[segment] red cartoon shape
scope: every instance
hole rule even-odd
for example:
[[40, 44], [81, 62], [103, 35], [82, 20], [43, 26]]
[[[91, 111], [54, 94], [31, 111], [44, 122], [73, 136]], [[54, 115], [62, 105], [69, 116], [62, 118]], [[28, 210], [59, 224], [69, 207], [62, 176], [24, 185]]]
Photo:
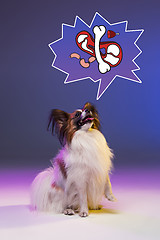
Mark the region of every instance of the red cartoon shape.
[[[77, 34], [76, 39], [77, 46], [83, 51], [95, 57], [97, 57], [96, 58], [98, 62], [101, 60], [102, 60], [106, 63], [109, 64], [110, 67], [115, 67], [120, 64], [120, 63], [122, 59], [122, 51], [121, 47], [118, 43], [109, 41], [104, 42], [100, 42], [101, 37], [104, 35], [105, 31], [105, 27], [103, 26], [98, 27], [97, 25], [94, 29], [95, 39], [93, 38], [91, 34], [86, 31], [82, 31]], [[97, 56], [98, 56], [98, 49], [96, 53], [96, 49], [97, 49], [95, 45], [96, 39], [98, 39], [99, 51], [101, 58], [102, 59], [99, 60]], [[113, 37], [117, 34], [110, 30], [109, 29], [108, 33], [110, 37]], [[100, 27], [102, 27], [103, 27], [104, 32], [99, 38]], [[99, 71], [102, 73], [105, 73], [105, 71], [103, 72]], [[110, 70], [109, 68], [108, 72]]]

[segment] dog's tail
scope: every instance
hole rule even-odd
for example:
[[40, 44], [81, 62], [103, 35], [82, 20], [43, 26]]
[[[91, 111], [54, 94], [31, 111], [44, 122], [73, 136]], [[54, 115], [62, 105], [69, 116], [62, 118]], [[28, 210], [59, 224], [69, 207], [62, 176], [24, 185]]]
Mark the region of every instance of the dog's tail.
[[63, 212], [64, 206], [64, 191], [60, 188], [56, 187], [54, 183], [54, 169], [51, 167], [50, 167], [37, 175], [34, 180], [31, 186], [31, 207], [32, 209], [36, 209], [38, 211], [43, 211], [56, 212], [58, 213]]

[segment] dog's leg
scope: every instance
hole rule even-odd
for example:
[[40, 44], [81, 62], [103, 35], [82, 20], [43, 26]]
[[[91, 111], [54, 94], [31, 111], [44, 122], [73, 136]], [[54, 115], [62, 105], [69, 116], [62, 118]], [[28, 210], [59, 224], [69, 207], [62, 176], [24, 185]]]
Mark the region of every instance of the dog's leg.
[[[83, 217], [87, 217], [88, 215], [88, 205], [87, 198], [86, 185], [85, 181], [79, 181], [79, 180], [75, 182], [73, 179], [69, 179], [69, 177], [68, 177], [66, 185], [65, 193], [66, 201], [66, 205], [64, 209], [64, 214], [68, 215], [72, 215], [75, 214], [75, 206], [78, 207], [79, 215], [79, 216]], [[76, 199], [75, 201], [75, 197], [76, 195]]]
[[87, 217], [88, 215], [88, 207], [87, 196], [86, 187], [84, 184], [83, 187], [81, 185], [78, 190], [79, 194], [79, 199], [80, 209], [79, 216], [83, 217]]
[[67, 215], [73, 215], [77, 212], [79, 212], [79, 196], [76, 184], [72, 179], [70, 181], [69, 176], [66, 183], [65, 194], [65, 203], [64, 214]]
[[106, 198], [110, 201], [114, 201], [112, 202], [116, 201], [116, 199], [112, 192], [111, 182], [110, 181], [109, 176], [107, 176], [107, 179], [105, 187], [105, 194]]
[[75, 214], [74, 210], [72, 208], [71, 193], [71, 187], [70, 186], [66, 188], [66, 196], [65, 194], [66, 198], [66, 202], [65, 200], [66, 204], [66, 205], [63, 212], [65, 215], [70, 215], [70, 216]]

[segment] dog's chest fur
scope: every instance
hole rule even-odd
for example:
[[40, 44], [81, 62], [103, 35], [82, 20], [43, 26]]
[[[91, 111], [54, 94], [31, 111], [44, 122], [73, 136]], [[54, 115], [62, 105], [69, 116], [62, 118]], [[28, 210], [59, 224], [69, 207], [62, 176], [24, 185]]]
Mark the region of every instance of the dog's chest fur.
[[[64, 160], [67, 168], [67, 182], [74, 183], [75, 185], [80, 187], [81, 185], [86, 186], [87, 193], [88, 203], [91, 208], [95, 208], [99, 202], [104, 192], [105, 184], [107, 177], [111, 167], [111, 160], [112, 154], [103, 135], [99, 130], [91, 129], [87, 131], [78, 130], [75, 134], [72, 140], [71, 144], [65, 152]], [[73, 191], [73, 188], [70, 190]], [[76, 194], [76, 189], [75, 192]]]
[[76, 132], [72, 140], [71, 144], [68, 148], [67, 154], [65, 160], [66, 166], [69, 168], [80, 168], [78, 169], [84, 168], [89, 171], [96, 173], [101, 176], [106, 175], [106, 173], [110, 171], [111, 165], [111, 161], [110, 159], [112, 154], [109, 148], [103, 135], [100, 131], [94, 129], [90, 129], [87, 131], [80, 130]]

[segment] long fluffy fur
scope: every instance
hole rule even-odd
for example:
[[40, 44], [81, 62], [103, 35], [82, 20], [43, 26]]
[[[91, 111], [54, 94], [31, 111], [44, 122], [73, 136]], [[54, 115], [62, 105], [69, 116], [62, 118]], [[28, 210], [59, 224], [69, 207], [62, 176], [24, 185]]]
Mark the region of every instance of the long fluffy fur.
[[[40, 173], [33, 181], [31, 191], [31, 203], [33, 207], [40, 211], [50, 211], [68, 214], [74, 214], [75, 210], [79, 212], [80, 216], [88, 216], [88, 208], [97, 209], [104, 194], [109, 200], [114, 200], [109, 179], [109, 174], [112, 167], [112, 159], [113, 155], [102, 133], [96, 127], [92, 129], [93, 123], [88, 123], [76, 131], [75, 130], [70, 143], [68, 144], [64, 144], [64, 146], [53, 160], [53, 166]], [[67, 114], [65, 114], [65, 124], [63, 122], [61, 113], [60, 126], [57, 119], [56, 123], [59, 129], [65, 125], [68, 124], [69, 118]], [[52, 128], [53, 129], [55, 122], [55, 116]], [[62, 138], [62, 132], [61, 134], [61, 140]]]

